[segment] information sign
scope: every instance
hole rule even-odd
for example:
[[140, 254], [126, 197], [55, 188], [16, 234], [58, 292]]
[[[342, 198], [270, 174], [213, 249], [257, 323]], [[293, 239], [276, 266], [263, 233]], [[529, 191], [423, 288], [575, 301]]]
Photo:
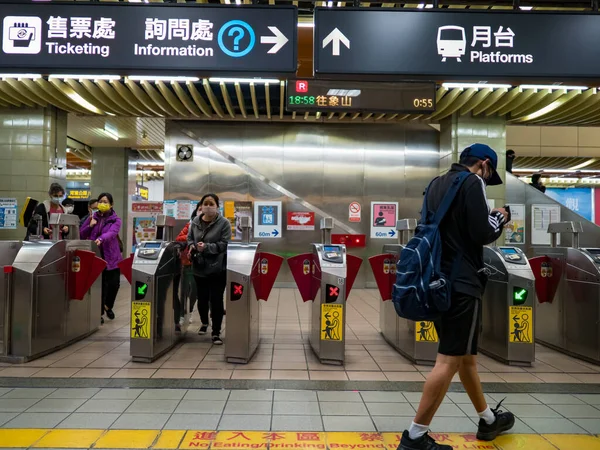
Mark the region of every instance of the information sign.
[[0, 198], [0, 229], [17, 229], [17, 200], [14, 198]]
[[396, 237], [397, 232], [395, 228], [398, 217], [398, 202], [386, 202], [376, 201], [371, 203], [371, 239], [388, 239]]
[[253, 223], [254, 235], [255, 238], [281, 238], [282, 222], [282, 201], [275, 201], [273, 202], [254, 202], [254, 219]]
[[190, 5], [62, 4], [59, 9], [56, 5], [29, 3], [20, 1], [2, 5], [0, 16], [1, 35], [0, 68], [7, 70], [50, 70], [59, 74], [62, 69], [71, 73], [79, 70], [88, 73], [130, 73], [137, 70], [166, 71], [181, 72], [247, 72], [282, 73], [295, 72], [297, 67], [297, 8], [290, 6], [230, 6], [204, 5], [200, 7]]

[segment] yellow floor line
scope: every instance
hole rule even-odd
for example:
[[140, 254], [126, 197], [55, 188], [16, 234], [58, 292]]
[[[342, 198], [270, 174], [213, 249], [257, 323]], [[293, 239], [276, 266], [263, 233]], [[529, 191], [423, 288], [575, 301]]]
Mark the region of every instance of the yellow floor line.
[[[0, 448], [50, 448], [73, 449], [91, 448], [98, 449], [134, 449], [175, 450], [179, 449], [224, 450], [326, 450], [396, 450], [402, 433], [348, 432], [283, 432], [180, 430], [104, 430], [82, 429], [0, 429]], [[491, 442], [477, 441], [473, 433], [436, 433], [431, 435], [440, 443], [467, 450], [600, 450], [600, 438], [596, 436], [547, 434], [543, 435], [513, 434], [504, 435]]]

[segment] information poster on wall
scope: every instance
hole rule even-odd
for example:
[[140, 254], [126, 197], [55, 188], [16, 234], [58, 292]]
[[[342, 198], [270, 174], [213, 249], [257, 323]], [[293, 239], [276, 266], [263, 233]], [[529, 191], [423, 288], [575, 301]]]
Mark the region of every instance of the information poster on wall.
[[569, 209], [590, 221], [594, 221], [593, 206], [593, 190], [590, 188], [548, 188], [545, 193], [551, 198], [565, 206]]
[[[547, 230], [550, 223], [560, 222], [560, 205], [538, 204], [532, 205], [531, 236], [531, 245], [551, 245], [551, 237]], [[560, 242], [560, 234], [558, 237], [558, 242]]]
[[241, 217], [252, 217], [252, 201], [224, 201], [222, 215], [229, 220], [232, 230], [232, 240], [242, 240]]
[[371, 203], [371, 239], [377, 239], [394, 238], [396, 234], [395, 226], [398, 219], [398, 202], [382, 202], [376, 201]]
[[287, 231], [311, 231], [315, 229], [315, 212], [301, 212], [296, 211], [292, 212], [287, 212]]
[[156, 239], [157, 228], [156, 223], [156, 217], [133, 217], [133, 251], [135, 251], [136, 246], [141, 242], [147, 241], [151, 241]]
[[17, 200], [14, 198], [0, 198], [0, 229], [17, 229]]
[[518, 244], [525, 244], [525, 212], [526, 212], [524, 204], [509, 204], [511, 215], [511, 222], [505, 227], [505, 245]]
[[163, 202], [132, 202], [132, 212], [136, 213], [137, 212], [147, 212], [163, 214]]
[[177, 202], [176, 200], [165, 200], [163, 203], [163, 214], [166, 216], [175, 218], [176, 216]]
[[282, 201], [275, 201], [273, 202], [254, 202], [254, 238], [280, 238], [282, 229]]

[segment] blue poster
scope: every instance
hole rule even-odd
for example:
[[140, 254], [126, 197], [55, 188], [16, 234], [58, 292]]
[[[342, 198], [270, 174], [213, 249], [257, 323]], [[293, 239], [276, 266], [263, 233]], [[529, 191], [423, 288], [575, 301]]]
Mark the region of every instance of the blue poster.
[[590, 221], [594, 221], [593, 214], [593, 205], [592, 188], [547, 188], [546, 194], [553, 199]]

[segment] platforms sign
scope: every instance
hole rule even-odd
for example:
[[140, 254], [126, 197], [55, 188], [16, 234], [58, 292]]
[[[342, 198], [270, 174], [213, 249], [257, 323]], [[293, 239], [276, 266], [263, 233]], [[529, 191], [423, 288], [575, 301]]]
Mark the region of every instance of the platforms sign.
[[282, 201], [275, 201], [273, 202], [254, 202], [254, 238], [281, 238], [282, 224]]
[[600, 47], [593, 44], [600, 41], [600, 20], [596, 14], [554, 14], [523, 12], [487, 12], [436, 10], [418, 11], [354, 9], [344, 8], [319, 8], [315, 10], [314, 65], [316, 74], [344, 74], [399, 75], [422, 77], [441, 76], [473, 80], [482, 77], [496, 78], [517, 77], [521, 78], [594, 77], [600, 70]]
[[389, 202], [377, 201], [371, 203], [371, 239], [392, 239], [397, 237], [397, 232], [395, 228], [398, 217], [398, 202]]
[[134, 5], [78, 4], [56, 6], [19, 2], [3, 4], [0, 20], [2, 42], [0, 56], [0, 67], [11, 70], [83, 71], [87, 73], [130, 73], [137, 70], [151, 70], [155, 72], [183, 71], [200, 72], [249, 72], [282, 73], [295, 72], [297, 67], [297, 9], [293, 7], [219, 6], [205, 5], [201, 8], [181, 5]]

